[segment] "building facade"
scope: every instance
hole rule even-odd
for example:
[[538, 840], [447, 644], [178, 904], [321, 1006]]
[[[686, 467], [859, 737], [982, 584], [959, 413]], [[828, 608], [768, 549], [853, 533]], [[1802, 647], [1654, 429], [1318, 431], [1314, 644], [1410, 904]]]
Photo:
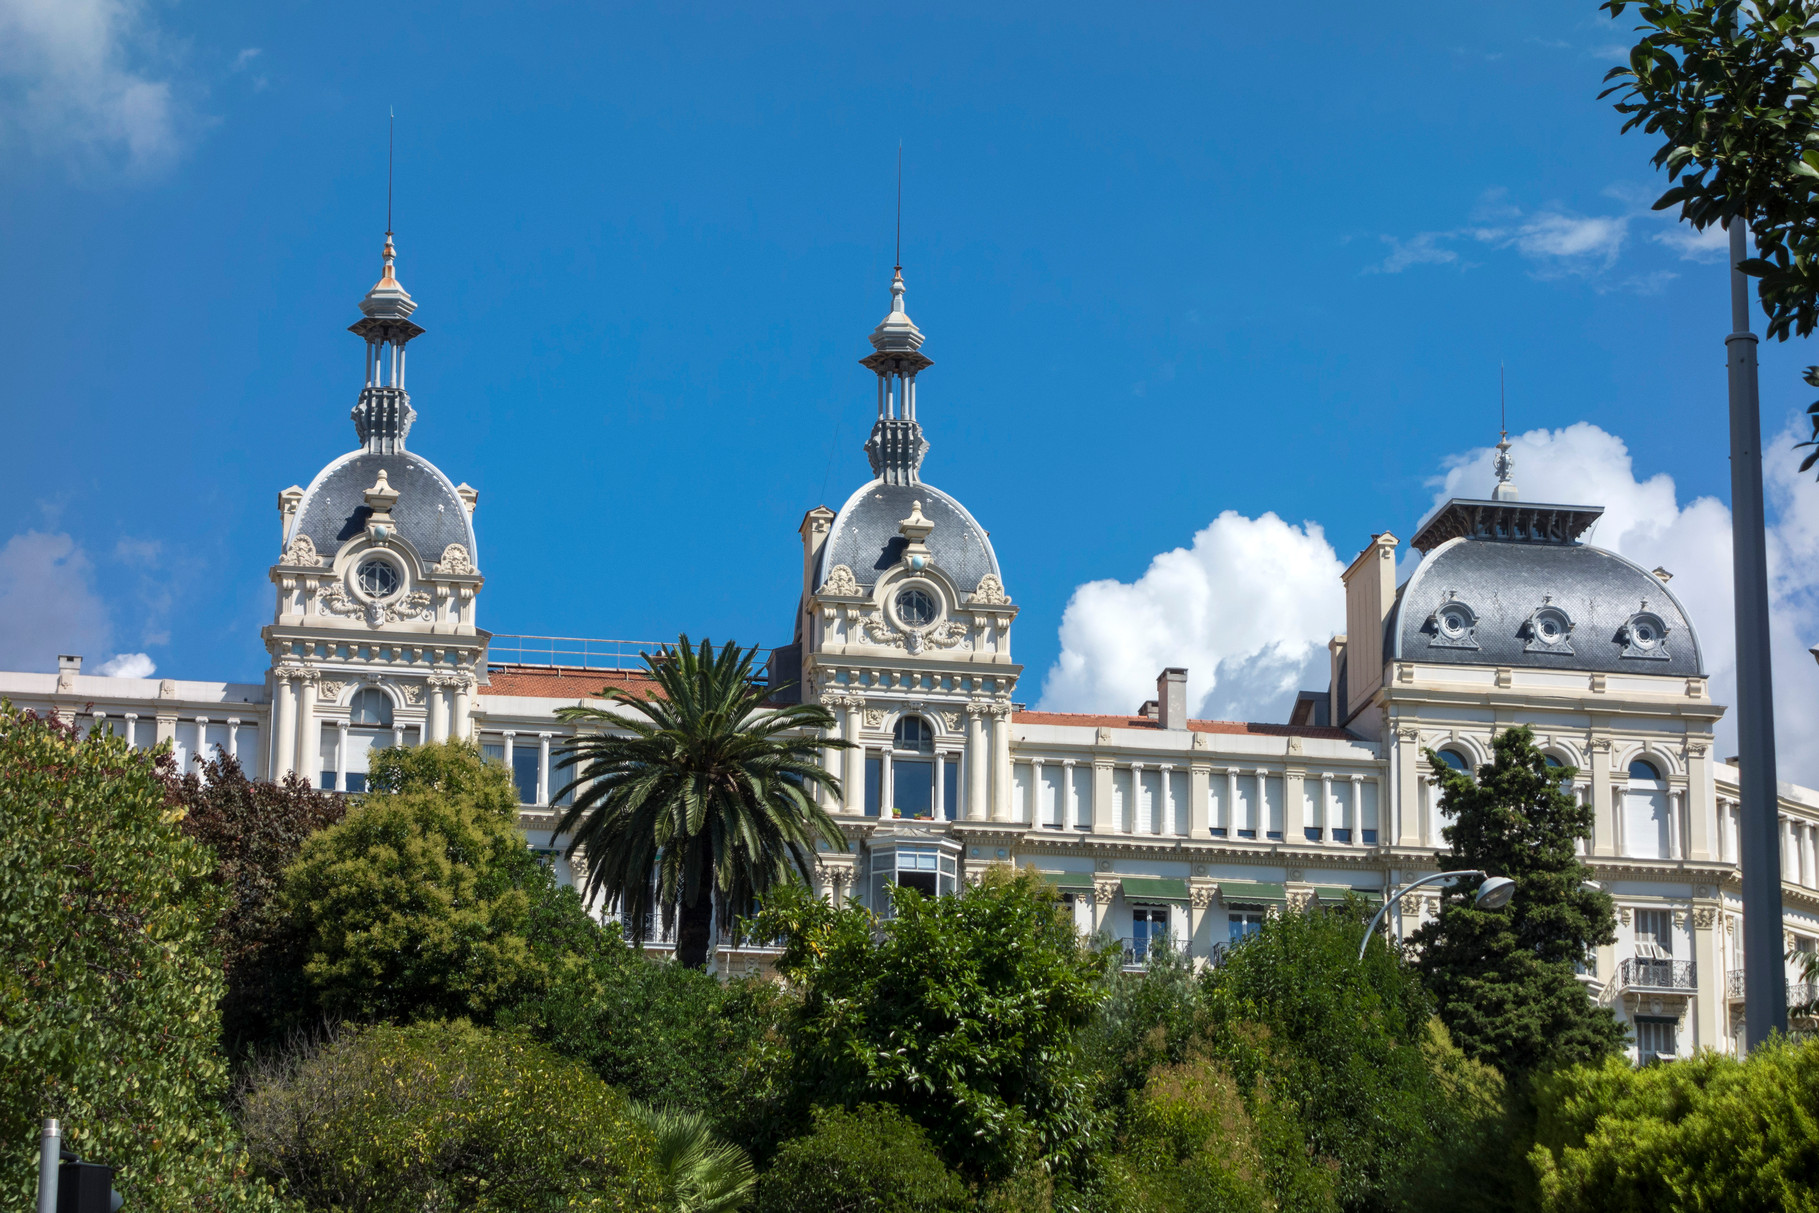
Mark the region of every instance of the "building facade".
[[[1333, 637], [1330, 686], [1303, 693], [1287, 723], [1190, 720], [1184, 669], [1159, 670], [1156, 697], [1125, 716], [1027, 711], [1011, 644], [1018, 608], [987, 532], [957, 498], [925, 481], [918, 380], [932, 364], [907, 313], [900, 270], [863, 364], [876, 379], [876, 420], [864, 448], [872, 475], [835, 511], [819, 505], [803, 516], [801, 591], [790, 640], [769, 654], [773, 682], [828, 708], [851, 749], [827, 752], [845, 795], [828, 803], [847, 841], [818, 855], [820, 891], [885, 910], [891, 883], [946, 894], [995, 865], [1033, 866], [1058, 889], [1082, 930], [1116, 937], [1137, 965], [1160, 938], [1211, 962], [1283, 909], [1356, 894], [1375, 901], [1436, 868], [1444, 825], [1427, 752], [1465, 770], [1488, 758], [1494, 733], [1527, 723], [1595, 815], [1586, 859], [1619, 908], [1618, 941], [1587, 957], [1582, 979], [1632, 1027], [1636, 1056], [1737, 1049], [1743, 1018], [1736, 770], [1712, 749], [1717, 720], [1696, 631], [1661, 569], [1648, 571], [1581, 540], [1598, 507], [1521, 502], [1504, 442], [1490, 497], [1446, 502], [1414, 531], [1420, 565], [1398, 585], [1396, 536], [1379, 533], [1345, 571], [1346, 633]], [[406, 389], [406, 347], [419, 333], [387, 233], [381, 278], [360, 302], [364, 373], [351, 414], [358, 444], [301, 487], [282, 490], [263, 683], [89, 677], [69, 655], [55, 674], [0, 673], [0, 696], [153, 746], [168, 742], [184, 765], [222, 750], [265, 779], [295, 774], [322, 788], [362, 792], [372, 749], [461, 737], [512, 770], [528, 840], [574, 877], [554, 830], [567, 777], [555, 764], [578, 726], [557, 719], [558, 708], [593, 702], [606, 683], [639, 687], [637, 645], [491, 634], [479, 627], [478, 494], [406, 447], [416, 416]], [[1819, 948], [1819, 792], [1782, 784], [1785, 927], [1789, 949]], [[1401, 935], [1438, 910], [1431, 888], [1392, 906], [1388, 929]]]

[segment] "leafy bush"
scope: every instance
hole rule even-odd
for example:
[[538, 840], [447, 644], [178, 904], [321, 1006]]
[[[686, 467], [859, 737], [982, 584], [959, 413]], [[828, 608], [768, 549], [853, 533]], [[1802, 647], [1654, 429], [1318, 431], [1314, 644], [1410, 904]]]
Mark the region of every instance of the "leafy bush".
[[868, 1105], [852, 1109], [814, 1109], [812, 1132], [784, 1143], [758, 1184], [755, 1213], [956, 1213], [970, 1206], [969, 1190], [940, 1160], [920, 1127], [892, 1107]]
[[313, 1208], [395, 1213], [440, 1209], [498, 1213], [579, 1208], [626, 1213], [654, 1213], [667, 1207], [666, 1191], [655, 1164], [653, 1135], [632, 1115], [626, 1099], [579, 1065], [521, 1037], [460, 1023], [426, 1022], [403, 1027], [382, 1025], [357, 1030], [317, 1048], [262, 1065], [243, 1102], [241, 1123], [254, 1160], [265, 1175], [282, 1179]]
[[1537, 1081], [1538, 1143], [1530, 1156], [1538, 1175], [1546, 1213], [1672, 1209], [1775, 1211], [1819, 1211], [1819, 1040], [1791, 1042], [1783, 1038], [1756, 1049], [1743, 1062], [1708, 1052], [1691, 1059], [1634, 1069], [1621, 1059], [1546, 1075]]
[[309, 837], [283, 882], [283, 905], [303, 939], [303, 969], [322, 1013], [334, 1019], [368, 1020], [466, 1016], [486, 1023], [503, 1007], [539, 998], [547, 988], [555, 956], [586, 946], [599, 934], [572, 890], [562, 889], [528, 851], [516, 822], [518, 799], [507, 771], [483, 762], [473, 746], [450, 742], [376, 753], [371, 774], [374, 790], [338, 824]]
[[1276, 1207], [1259, 1132], [1228, 1069], [1201, 1057], [1180, 1063], [1155, 1067], [1140, 1095], [1133, 1100], [1120, 1162], [1108, 1182], [1112, 1206], [1154, 1213], [1272, 1213]]
[[758, 934], [787, 941], [778, 969], [802, 988], [802, 1003], [789, 1020], [790, 1092], [829, 1107], [888, 1102], [922, 1126], [947, 1162], [970, 1179], [996, 1183], [1037, 1159], [1056, 1172], [1078, 1171], [1094, 1130], [1090, 1082], [1081, 1062], [1078, 1036], [1102, 995], [1103, 957], [1080, 947], [1071, 918], [1062, 913], [1051, 890], [1032, 874], [993, 870], [976, 886], [932, 901], [909, 889], [894, 890], [895, 916], [880, 922], [857, 906], [838, 907], [795, 890], [781, 892], [758, 918]]
[[217, 1101], [226, 1088], [226, 1068], [216, 1046], [222, 981], [213, 943], [219, 899], [208, 850], [184, 834], [151, 757], [104, 733], [81, 740], [70, 728], [0, 703], [0, 944], [0, 1124], [6, 1159], [0, 1191], [7, 1207], [27, 1208], [36, 1183], [35, 1128], [40, 1116], [61, 1118], [67, 1144], [83, 1155], [119, 1167], [116, 1183], [134, 1211], [271, 1209], [281, 1204], [263, 1183], [247, 1182], [244, 1155]]
[[340, 820], [346, 812], [345, 798], [312, 788], [295, 773], [276, 783], [250, 781], [235, 758], [220, 753], [200, 770], [179, 777], [172, 762], [160, 768], [172, 807], [182, 810], [181, 827], [191, 837], [207, 845], [216, 859], [211, 877], [224, 899], [215, 937], [228, 986], [222, 1002], [223, 1036], [232, 1053], [264, 1044], [290, 1026], [291, 1014], [307, 997], [298, 938], [281, 911], [277, 895], [284, 870], [295, 860], [306, 838]]

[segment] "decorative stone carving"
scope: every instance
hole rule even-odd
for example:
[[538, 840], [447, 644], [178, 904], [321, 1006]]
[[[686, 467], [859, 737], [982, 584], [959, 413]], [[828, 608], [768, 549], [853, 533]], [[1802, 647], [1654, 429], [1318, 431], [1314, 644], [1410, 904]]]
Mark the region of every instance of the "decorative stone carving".
[[1693, 918], [1695, 929], [1706, 930], [1713, 926], [1716, 919], [1716, 910], [1711, 907], [1700, 907], [1695, 910]]
[[976, 588], [968, 599], [968, 603], [989, 606], [1003, 606], [1010, 605], [1012, 600], [1005, 592], [1001, 579], [995, 574], [987, 573], [980, 580]]
[[422, 683], [408, 683], [403, 685], [401, 689], [404, 698], [407, 703], [415, 705], [423, 703], [425, 691]]
[[839, 596], [846, 597], [857, 596], [860, 591], [856, 578], [851, 568], [843, 564], [837, 564], [833, 568], [817, 593], [822, 596]]
[[1618, 918], [1621, 924], [1626, 927], [1631, 925], [1632, 915], [1630, 907], [1626, 906], [1621, 906], [1617, 908]]
[[1094, 901], [1100, 905], [1110, 905], [1120, 890], [1121, 882], [1114, 880], [1101, 881], [1095, 880], [1093, 889]]
[[897, 648], [907, 648], [908, 638], [880, 616], [873, 616], [865, 620], [861, 626], [861, 639], [869, 643]]
[[458, 543], [451, 543], [446, 546], [440, 560], [434, 566], [434, 572], [446, 575], [475, 575], [477, 571], [468, 552], [464, 546]]
[[320, 697], [331, 702], [337, 701], [346, 688], [347, 683], [343, 681], [323, 679], [318, 685], [318, 693]]
[[1103, 745], [1110, 744], [1112, 740], [1110, 727], [1101, 727], [1097, 729], [1096, 740], [1097, 743]]
[[317, 607], [321, 613], [334, 616], [355, 617], [365, 614], [365, 606], [351, 597], [341, 583], [333, 582], [323, 587], [317, 596]]
[[1216, 885], [1208, 884], [1206, 885], [1190, 885], [1189, 893], [1191, 907], [1202, 910], [1210, 908], [1216, 903], [1218, 889]]
[[947, 730], [954, 732], [960, 731], [961, 726], [962, 713], [955, 711], [942, 711], [941, 717]]
[[1303, 753], [1303, 746], [1302, 739], [1298, 736], [1291, 736], [1287, 742], [1287, 753], [1291, 755], [1299, 755]]
[[1676, 909], [1673, 913], [1672, 918], [1674, 927], [1678, 929], [1684, 929], [1688, 924], [1688, 911]]
[[884, 716], [882, 709], [870, 708], [864, 711], [864, 722], [867, 728], [882, 728]]
[[1286, 899], [1289, 906], [1297, 911], [1304, 911], [1314, 896], [1311, 890], [1291, 890], [1286, 893]]
[[910, 631], [903, 641], [908, 652], [919, 653], [926, 647], [949, 649], [961, 646], [967, 641], [969, 630], [965, 625], [949, 619], [926, 628]]
[[320, 567], [324, 562], [308, 534], [299, 534], [292, 540], [283, 553], [282, 564], [309, 567]]

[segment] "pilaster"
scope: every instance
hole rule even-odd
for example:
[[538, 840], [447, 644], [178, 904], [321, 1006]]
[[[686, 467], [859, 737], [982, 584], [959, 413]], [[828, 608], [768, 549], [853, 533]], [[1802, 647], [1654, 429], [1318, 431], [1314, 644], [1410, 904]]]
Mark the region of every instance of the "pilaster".
[[1611, 764], [1612, 740], [1607, 734], [1592, 737], [1590, 744], [1592, 798], [1594, 813], [1593, 856], [1613, 857], [1617, 854], [1616, 843], [1617, 838], [1615, 809], [1612, 796]]

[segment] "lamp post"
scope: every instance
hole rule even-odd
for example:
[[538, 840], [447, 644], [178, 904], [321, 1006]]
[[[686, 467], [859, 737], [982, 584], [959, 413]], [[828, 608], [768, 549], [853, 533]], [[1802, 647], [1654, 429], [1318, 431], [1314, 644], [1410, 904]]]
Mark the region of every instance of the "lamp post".
[[1434, 874], [1417, 880], [1392, 894], [1370, 921], [1359, 949], [1358, 960], [1362, 961], [1369, 940], [1388, 910], [1411, 891], [1426, 885], [1444, 881], [1449, 883], [1471, 877], [1484, 878], [1474, 900], [1475, 907], [1490, 910], [1500, 909], [1509, 903], [1517, 887], [1512, 879], [1490, 875], [1482, 870], [1460, 870]]

